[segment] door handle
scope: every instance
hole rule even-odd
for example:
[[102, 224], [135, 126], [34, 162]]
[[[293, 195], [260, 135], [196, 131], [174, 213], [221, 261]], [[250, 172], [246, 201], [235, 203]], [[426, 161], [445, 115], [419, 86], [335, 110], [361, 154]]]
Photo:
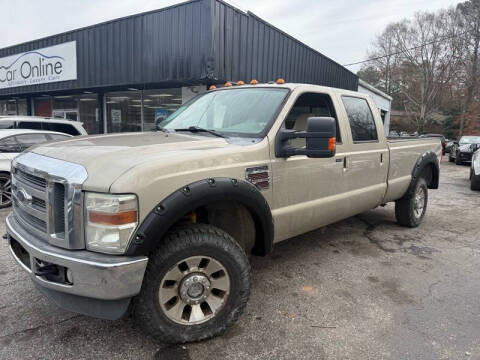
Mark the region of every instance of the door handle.
[[346, 156], [344, 157], [337, 157], [335, 160], [336, 163], [340, 163], [343, 162], [343, 166], [344, 170], [347, 170], [347, 158]]

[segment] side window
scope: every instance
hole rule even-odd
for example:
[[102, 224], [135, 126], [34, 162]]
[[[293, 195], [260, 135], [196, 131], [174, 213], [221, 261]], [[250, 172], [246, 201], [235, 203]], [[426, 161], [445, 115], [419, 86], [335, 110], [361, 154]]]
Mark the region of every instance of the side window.
[[19, 121], [17, 127], [20, 129], [31, 129], [40, 130], [42, 129], [42, 125], [41, 122], [23, 121]]
[[[306, 131], [307, 119], [310, 117], [332, 117], [336, 119], [336, 124], [337, 128], [336, 133], [336, 139], [337, 143], [341, 143], [341, 135], [337, 118], [333, 104], [329, 95], [317, 93], [302, 93], [297, 99], [286, 118], [284, 123], [285, 129], [293, 129], [297, 131]], [[291, 141], [291, 145], [297, 147], [301, 147], [305, 146], [305, 139], [295, 139]]]
[[342, 99], [349, 119], [353, 142], [374, 141], [378, 141], [378, 135], [374, 119], [370, 107], [365, 99], [347, 96], [343, 96]]
[[13, 129], [14, 127], [14, 122], [12, 121], [0, 121], [0, 129]]
[[15, 136], [11, 136], [0, 140], [0, 152], [7, 153], [16, 153], [20, 152], [20, 148], [19, 145], [16, 140]]
[[70, 137], [66, 135], [56, 134], [48, 134], [48, 136], [50, 139], [51, 140], [57, 141], [69, 139]]
[[67, 124], [51, 122], [45, 122], [43, 128], [45, 130], [60, 132], [75, 136], [80, 134], [76, 128], [71, 125]]
[[16, 138], [20, 146], [20, 150], [23, 151], [25, 150], [31, 146], [44, 142], [48, 141], [46, 134], [41, 134], [35, 133], [33, 134], [27, 134], [17, 135]]

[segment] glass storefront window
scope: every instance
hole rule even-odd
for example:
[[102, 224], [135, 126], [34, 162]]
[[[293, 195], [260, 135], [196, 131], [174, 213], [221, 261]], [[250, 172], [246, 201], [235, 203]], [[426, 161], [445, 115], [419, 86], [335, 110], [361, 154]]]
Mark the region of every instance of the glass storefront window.
[[143, 94], [144, 112], [144, 131], [150, 131], [156, 129], [156, 124], [160, 122], [180, 107], [182, 103], [182, 93], [181, 88], [172, 88], [168, 89], [150, 90], [145, 90]]
[[27, 113], [27, 106], [26, 99], [10, 99], [6, 100], [0, 100], [0, 116], [17, 115], [26, 115]]
[[99, 134], [98, 102], [98, 98], [96, 94], [82, 94], [80, 95], [73, 95], [55, 96], [52, 100], [52, 108], [53, 106], [52, 115], [53, 117], [82, 122], [84, 127], [88, 134]]
[[124, 92], [112, 92], [105, 95], [106, 108], [107, 130], [108, 133], [124, 132], [134, 132], [142, 130], [141, 117], [142, 108], [141, 101], [141, 91], [126, 91]]

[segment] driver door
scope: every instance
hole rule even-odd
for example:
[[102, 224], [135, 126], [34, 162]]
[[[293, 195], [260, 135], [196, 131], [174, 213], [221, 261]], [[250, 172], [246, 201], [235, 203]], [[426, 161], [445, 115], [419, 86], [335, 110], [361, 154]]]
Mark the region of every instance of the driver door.
[[[293, 156], [286, 158], [272, 158], [273, 189], [273, 208], [272, 213], [275, 225], [275, 242], [289, 238], [312, 230], [342, 218], [348, 209], [348, 201], [344, 195], [347, 189], [346, 182], [348, 160], [346, 154], [349, 150], [348, 146], [349, 142], [345, 137], [347, 133], [343, 127], [345, 122], [339, 122], [334, 107], [334, 98], [329, 93], [306, 92], [299, 94], [284, 121], [282, 127], [299, 131], [306, 131], [307, 119], [314, 116], [325, 117], [334, 117], [337, 121], [337, 140], [336, 155], [331, 158], [311, 158], [301, 155]], [[289, 144], [297, 149], [305, 146], [305, 139], [294, 139]]]

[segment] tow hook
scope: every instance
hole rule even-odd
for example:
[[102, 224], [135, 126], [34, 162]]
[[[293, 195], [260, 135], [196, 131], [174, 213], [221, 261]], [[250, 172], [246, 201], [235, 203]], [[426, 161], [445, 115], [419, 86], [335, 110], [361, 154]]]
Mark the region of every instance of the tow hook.
[[35, 272], [35, 275], [44, 277], [45, 276], [52, 275], [56, 276], [59, 274], [57, 265], [52, 264], [46, 264], [48, 265], [38, 266]]

